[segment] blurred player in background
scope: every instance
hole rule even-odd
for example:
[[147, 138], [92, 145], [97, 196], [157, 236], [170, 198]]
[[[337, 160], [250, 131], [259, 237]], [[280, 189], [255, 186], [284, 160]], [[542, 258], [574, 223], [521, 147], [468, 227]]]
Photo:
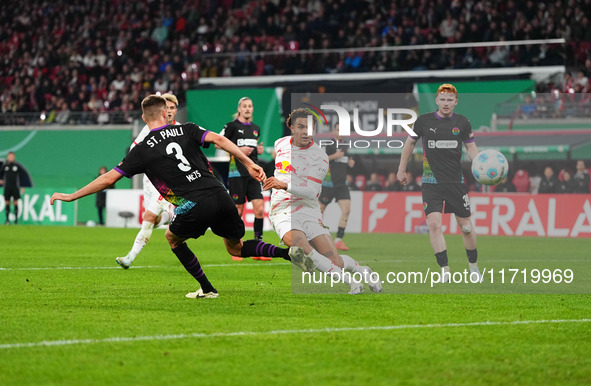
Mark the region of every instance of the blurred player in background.
[[573, 177], [573, 193], [585, 194], [589, 194], [590, 177], [585, 167], [585, 162], [582, 160], [578, 160], [576, 164], [576, 171]]
[[[160, 225], [167, 224], [171, 219], [174, 206], [164, 199], [145, 174], [143, 179], [144, 193], [144, 198], [143, 205], [145, 209], [142, 218], [142, 223], [141, 228], [136, 237], [131, 249], [126, 256], [116, 258], [116, 262], [125, 269], [129, 268], [137, 256], [142, 250], [148, 242], [152, 234], [153, 228]], [[167, 123], [171, 125], [179, 124], [175, 119], [178, 109], [178, 99], [172, 94], [166, 93], [161, 96], [166, 100], [167, 110]], [[131, 145], [130, 150], [143, 141], [146, 136], [150, 133], [150, 128], [146, 124]]]
[[[263, 233], [264, 213], [264, 203], [261, 184], [250, 176], [247, 169], [231, 155], [230, 161], [228, 179], [228, 186], [230, 195], [233, 199], [240, 216], [242, 216], [246, 200], [250, 201], [253, 206], [254, 218], [254, 231], [255, 239], [262, 240]], [[258, 164], [258, 155], [263, 153], [264, 148], [262, 143], [258, 143], [258, 139], [260, 134], [260, 128], [252, 122], [253, 114], [253, 104], [251, 99], [247, 97], [243, 97], [238, 102], [237, 112], [233, 115], [236, 119], [226, 124], [220, 134], [224, 136], [238, 146], [243, 153], [247, 156], [256, 164]], [[253, 257], [253, 259], [264, 260], [271, 260], [270, 258], [260, 257]], [[243, 260], [237, 256], [233, 256], [233, 260]]]
[[5, 162], [0, 172], [0, 182], [4, 187], [4, 194], [6, 219], [5, 223], [6, 225], [10, 224], [9, 215], [10, 215], [11, 199], [14, 207], [14, 224], [18, 224], [18, 201], [24, 193], [24, 188], [22, 185], [26, 176], [24, 169], [16, 160], [16, 156], [14, 152], [8, 152]]
[[329, 162], [329, 170], [325, 178], [322, 183], [322, 191], [319, 198], [321, 214], [324, 214], [325, 208], [335, 199], [341, 210], [341, 216], [339, 220], [337, 233], [335, 241], [335, 245], [337, 249], [347, 251], [349, 249], [342, 240], [344, 236], [350, 212], [351, 202], [349, 188], [347, 182], [347, 174], [349, 166], [354, 167], [354, 160], [348, 158], [348, 148], [341, 149], [336, 146], [342, 139], [339, 134], [339, 125], [337, 122], [333, 129], [333, 143], [325, 147]]
[[299, 246], [313, 263], [313, 268], [336, 275], [350, 286], [350, 294], [359, 294], [364, 292], [363, 283], [355, 283], [341, 275], [342, 269], [361, 273], [371, 289], [376, 292], [382, 292], [381, 281], [371, 282], [368, 278], [372, 271], [368, 266], [361, 266], [349, 256], [339, 255], [329, 231], [323, 226], [322, 215], [318, 201], [323, 181], [329, 169], [328, 157], [325, 151], [313, 142], [312, 138], [307, 132], [307, 118], [309, 113], [303, 109], [295, 109], [285, 122], [291, 130], [293, 136], [286, 136], [276, 141], [274, 147], [276, 155], [274, 176], [267, 179], [262, 186], [264, 190], [274, 189], [271, 198], [271, 209], [269, 216], [277, 233], [283, 242], [289, 246]]
[[438, 107], [435, 112], [424, 114], [417, 118], [413, 129], [417, 136], [408, 138], [404, 146], [398, 171], [398, 178], [403, 185], [410, 182], [406, 170], [408, 161], [418, 139], [422, 137], [423, 147], [423, 167], [422, 188], [423, 204], [429, 228], [430, 241], [436, 257], [437, 262], [446, 274], [442, 275], [442, 281], [448, 283], [451, 279], [446, 244], [442, 230], [442, 213], [454, 213], [462, 232], [464, 246], [468, 257], [470, 273], [481, 277], [477, 264], [476, 236], [470, 219], [471, 211], [467, 188], [464, 182], [460, 161], [462, 154], [462, 142], [465, 145], [469, 158], [474, 159], [478, 152], [470, 122], [467, 118], [454, 112], [458, 99], [456, 88], [450, 84], [443, 84], [438, 88], [435, 101]]
[[261, 182], [265, 177], [262, 168], [257, 165], [230, 141], [224, 137], [191, 123], [173, 126], [168, 124], [166, 100], [160, 96], [150, 95], [142, 101], [142, 116], [150, 128], [148, 136], [130, 151], [118, 166], [104, 174], [73, 194], [54, 193], [51, 198], [51, 205], [57, 200], [70, 202], [97, 192], [119, 180], [124, 176], [129, 177], [139, 173], [146, 173], [158, 191], [168, 201], [175, 205], [175, 214], [166, 233], [166, 238], [173, 252], [186, 269], [200, 284], [199, 290], [185, 295], [190, 298], [218, 298], [218, 293], [206, 276], [195, 254], [190, 250], [185, 241], [190, 238], [200, 238], [210, 227], [213, 233], [223, 238], [226, 249], [230, 254], [244, 257], [255, 256], [282, 257], [304, 269], [311, 264], [300, 248], [283, 249], [257, 240], [242, 241], [245, 232], [244, 224], [224, 186], [214, 175], [210, 165], [201, 148], [213, 143], [233, 155], [245, 165], [251, 176]]

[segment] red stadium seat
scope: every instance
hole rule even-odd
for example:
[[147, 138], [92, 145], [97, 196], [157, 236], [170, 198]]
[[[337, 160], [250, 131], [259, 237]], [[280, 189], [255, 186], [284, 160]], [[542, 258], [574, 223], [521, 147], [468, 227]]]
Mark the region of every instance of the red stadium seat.
[[526, 170], [520, 169], [516, 171], [515, 176], [514, 176], [512, 181], [516, 188], [517, 193], [518, 192], [529, 192], [530, 184], [529, 174]]
[[379, 173], [378, 178], [379, 182], [382, 187], [382, 189], [385, 185], [385, 180], [386, 180], [384, 176], [380, 174]]
[[358, 188], [360, 190], [365, 190], [367, 184], [367, 180], [365, 175], [357, 175], [354, 180], [355, 184]]

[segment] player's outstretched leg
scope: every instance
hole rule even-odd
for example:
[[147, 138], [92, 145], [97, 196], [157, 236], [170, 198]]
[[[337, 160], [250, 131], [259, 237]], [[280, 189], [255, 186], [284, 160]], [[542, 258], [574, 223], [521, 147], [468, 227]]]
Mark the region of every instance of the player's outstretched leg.
[[311, 261], [306, 260], [305, 254], [300, 253], [298, 248], [283, 248], [257, 240], [232, 240], [224, 238], [224, 243], [229, 254], [233, 256], [249, 257], [256, 256], [261, 256], [273, 258], [282, 258], [289, 261], [303, 269], [312, 265]]
[[190, 292], [185, 296], [189, 298], [217, 298], [219, 295], [217, 291], [210, 282], [202, 269], [198, 260], [194, 253], [189, 248], [185, 241], [186, 239], [178, 237], [168, 229], [165, 235], [168, 242], [171, 247], [172, 251], [177, 257], [186, 270], [199, 282], [200, 288], [195, 292]]
[[116, 258], [116, 262], [125, 269], [129, 268], [137, 256], [147, 244], [152, 234], [155, 224], [162, 221], [162, 216], [159, 216], [147, 209], [144, 213], [142, 225], [140, 230], [136, 236], [132, 248], [126, 256]]

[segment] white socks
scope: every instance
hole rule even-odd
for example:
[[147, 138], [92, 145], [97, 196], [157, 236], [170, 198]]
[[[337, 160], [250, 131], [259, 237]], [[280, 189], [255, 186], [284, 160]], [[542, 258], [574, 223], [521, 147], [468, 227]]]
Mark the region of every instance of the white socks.
[[133, 261], [150, 239], [154, 225], [147, 221], [143, 221], [141, 228], [137, 235], [132, 248], [128, 255], [129, 259]]
[[363, 273], [363, 270], [356, 260], [347, 255], [340, 255], [343, 261], [344, 265], [344, 269], [349, 271], [352, 272], [358, 272]]
[[341, 276], [341, 268], [336, 265], [329, 259], [314, 249], [313, 249], [311, 253], [308, 255], [314, 263], [316, 269], [322, 272], [326, 272], [338, 276], [339, 280], [343, 279], [345, 283], [350, 284], [349, 276]]
[[156, 227], [167, 224], [170, 222], [171, 216], [168, 211], [163, 211], [160, 216], [160, 221], [154, 225], [156, 226]]

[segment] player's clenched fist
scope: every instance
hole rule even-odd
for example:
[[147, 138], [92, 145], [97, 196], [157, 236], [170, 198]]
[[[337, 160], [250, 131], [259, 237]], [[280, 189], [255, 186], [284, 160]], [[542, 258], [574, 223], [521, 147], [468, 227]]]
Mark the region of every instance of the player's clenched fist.
[[397, 176], [397, 177], [399, 181], [402, 185], [406, 185], [408, 183], [407, 176], [405, 171], [398, 171]]
[[266, 179], [263, 185], [263, 190], [276, 189], [283, 189], [283, 190], [287, 189], [287, 184], [283, 182], [280, 181], [274, 177], [271, 177]]

